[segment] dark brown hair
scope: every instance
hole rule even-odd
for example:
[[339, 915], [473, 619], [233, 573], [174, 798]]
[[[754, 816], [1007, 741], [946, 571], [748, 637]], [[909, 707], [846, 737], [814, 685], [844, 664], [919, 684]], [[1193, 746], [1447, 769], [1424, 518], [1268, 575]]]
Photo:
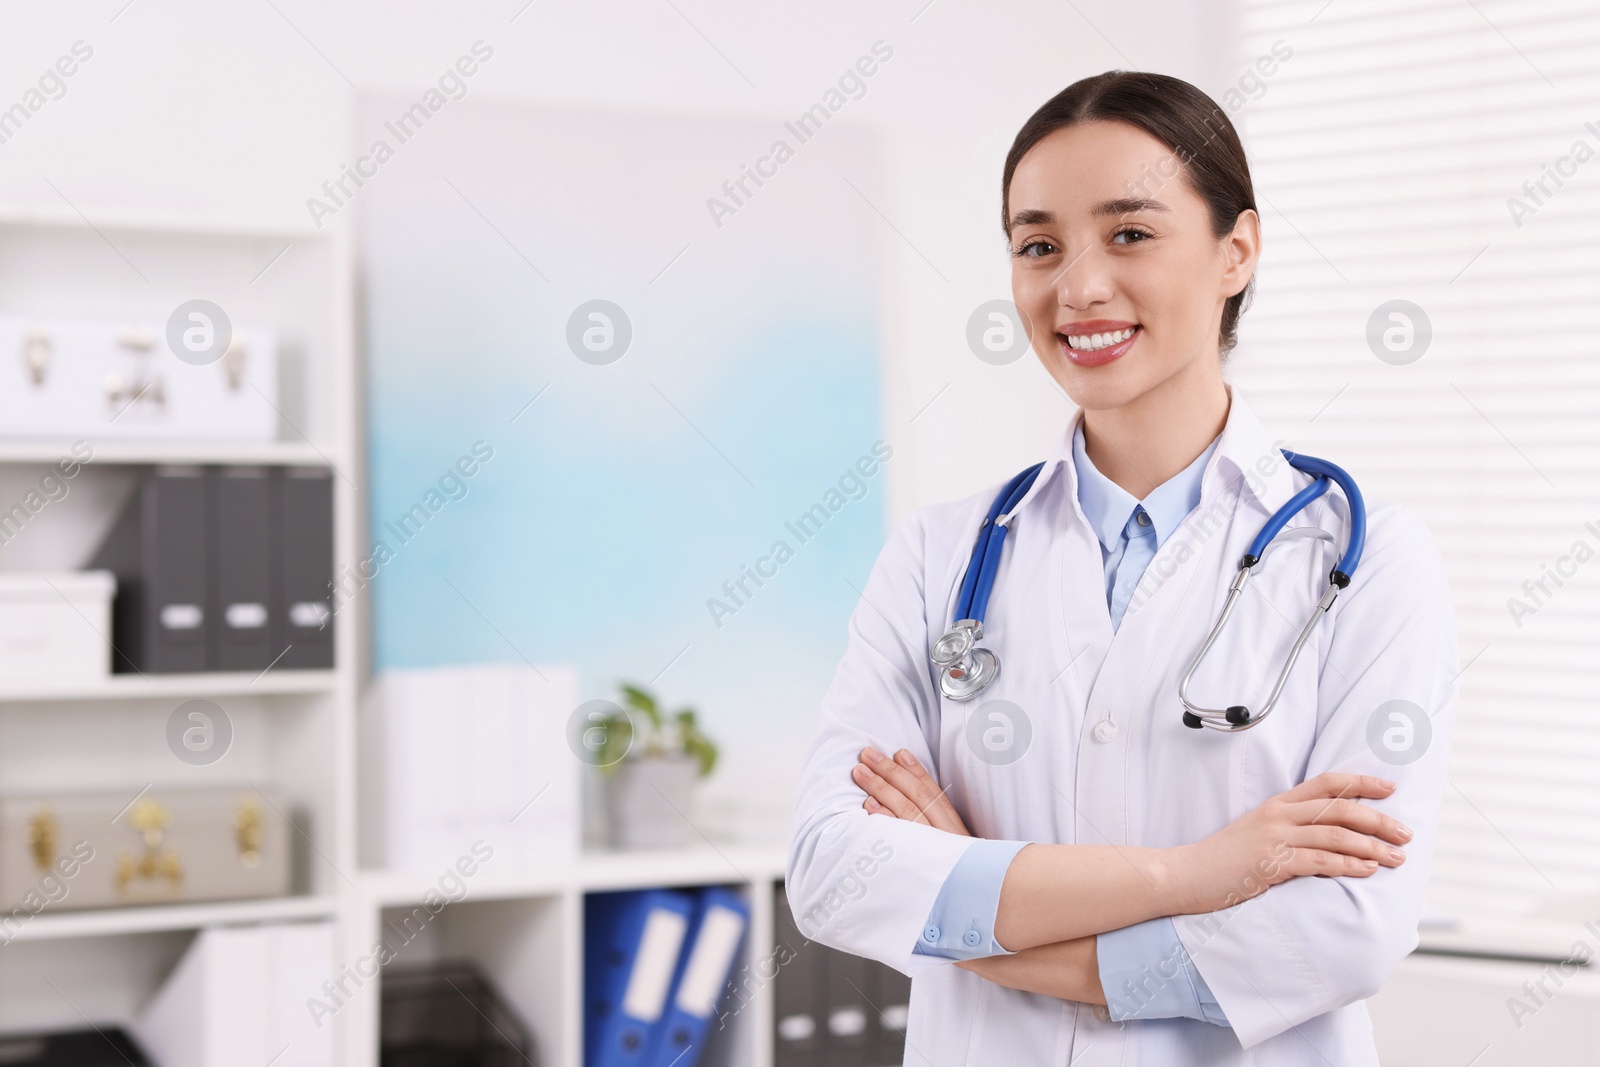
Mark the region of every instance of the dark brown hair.
[[[1248, 164], [1236, 130], [1222, 108], [1206, 94], [1186, 81], [1166, 75], [1113, 70], [1077, 81], [1046, 102], [1022, 125], [1006, 158], [1002, 184], [1002, 227], [1010, 239], [1009, 187], [1018, 162], [1038, 142], [1056, 130], [1091, 121], [1119, 121], [1141, 129], [1171, 149], [1191, 188], [1208, 204], [1213, 234], [1219, 240], [1232, 232], [1240, 212], [1256, 207]], [[1237, 322], [1254, 289], [1253, 276], [1242, 291], [1226, 300], [1220, 324], [1219, 351], [1225, 358], [1237, 342]]]

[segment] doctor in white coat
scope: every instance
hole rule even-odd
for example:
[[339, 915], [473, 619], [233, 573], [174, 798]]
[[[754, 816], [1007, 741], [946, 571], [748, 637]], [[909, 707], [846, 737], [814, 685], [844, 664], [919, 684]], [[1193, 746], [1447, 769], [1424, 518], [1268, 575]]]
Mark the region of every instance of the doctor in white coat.
[[[1013, 261], [1013, 292], [1038, 358], [1079, 408], [1014, 516], [986, 615], [984, 643], [1002, 658], [1000, 676], [972, 701], [943, 697], [928, 648], [948, 627], [977, 530], [999, 487], [913, 512], [899, 522], [868, 578], [801, 777], [786, 876], [791, 907], [805, 936], [914, 976], [904, 1062], [919, 1067], [1049, 1065], [1376, 1065], [1365, 1000], [1415, 946], [1457, 696], [1458, 654], [1453, 609], [1440, 556], [1424, 523], [1398, 506], [1368, 498], [1367, 546], [1355, 576], [1317, 623], [1268, 719], [1237, 734], [1184, 726], [1178, 681], [1212, 624], [1250, 542], [1275, 510], [1307, 483], [1221, 372], [1260, 252], [1259, 224], [1245, 155], [1223, 110], [1189, 83], [1158, 75], [1112, 72], [1075, 83], [1041, 108], [1020, 131], [1005, 164], [1001, 213]], [[1266, 556], [1188, 692], [1202, 705], [1261, 707], [1339, 552], [1318, 539], [1292, 539]], [[1343, 545], [1350, 517], [1342, 493], [1332, 489], [1289, 523], [1326, 529]]]

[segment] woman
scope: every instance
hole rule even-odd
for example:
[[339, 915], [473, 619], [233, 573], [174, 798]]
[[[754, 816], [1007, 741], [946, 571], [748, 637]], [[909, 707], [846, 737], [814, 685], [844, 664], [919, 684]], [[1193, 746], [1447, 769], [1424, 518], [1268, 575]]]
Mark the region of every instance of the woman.
[[[1177, 695], [1179, 680], [1216, 617], [1242, 557], [1267, 518], [1312, 479], [1293, 468], [1221, 372], [1261, 249], [1248, 166], [1231, 122], [1204, 93], [1173, 77], [1112, 71], [1074, 84], [1043, 106], [1019, 132], [1003, 169], [1002, 220], [1011, 251], [1013, 294], [1039, 360], [1080, 409], [1012, 516], [981, 642], [1001, 655], [1001, 674], [973, 700], [944, 697], [928, 646], [948, 628], [973, 541], [999, 487], [905, 516], [871, 572], [802, 774], [788, 866], [788, 898], [805, 936], [913, 974], [907, 1065], [1377, 1064], [1364, 1005], [1414, 945], [1457, 697], [1456, 627], [1442, 563], [1425, 525], [1397, 506], [1369, 499], [1365, 553], [1352, 579], [1317, 623], [1268, 718], [1239, 733], [1187, 727]], [[1343, 494], [1332, 489], [1288, 524], [1330, 531], [1338, 543], [1279, 536], [1187, 692], [1201, 705], [1260, 708], [1321, 595], [1350, 528]]]

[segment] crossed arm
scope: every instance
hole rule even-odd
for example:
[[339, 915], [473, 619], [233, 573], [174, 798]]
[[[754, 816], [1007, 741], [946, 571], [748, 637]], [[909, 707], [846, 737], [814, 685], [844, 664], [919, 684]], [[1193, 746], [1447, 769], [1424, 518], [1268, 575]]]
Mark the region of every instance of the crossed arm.
[[[1085, 1003], [1105, 1005], [1096, 952], [1096, 935], [1154, 917], [1204, 913], [1230, 907], [1290, 879], [1312, 874], [1366, 878], [1383, 866], [1396, 867], [1406, 860], [1401, 848], [1413, 834], [1397, 820], [1359, 802], [1361, 798], [1381, 799], [1393, 793], [1394, 782], [1370, 776], [1327, 772], [1273, 798], [1201, 842], [1173, 849], [1072, 845], [1030, 844], [1018, 852], [1005, 873], [993, 937], [1012, 954], [956, 962], [959, 966], [1003, 986]], [[867, 812], [921, 823], [958, 836], [973, 836], [943, 791], [910, 752], [902, 748], [892, 760], [870, 747], [863, 749], [851, 775], [867, 795], [863, 805]], [[1062, 899], [1074, 900], [1073, 909], [1059, 908]]]

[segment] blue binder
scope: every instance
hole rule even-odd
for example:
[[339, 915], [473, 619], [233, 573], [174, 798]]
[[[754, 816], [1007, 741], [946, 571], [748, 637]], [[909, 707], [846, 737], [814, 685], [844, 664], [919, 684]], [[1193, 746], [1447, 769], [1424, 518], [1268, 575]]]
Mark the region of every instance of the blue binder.
[[749, 925], [749, 907], [736, 892], [713, 886], [699, 891], [692, 930], [678, 965], [664, 1017], [652, 1036], [651, 1053], [645, 1067], [694, 1067], [700, 1058]]
[[585, 1067], [646, 1067], [653, 1034], [664, 1020], [669, 993], [694, 913], [694, 897], [667, 889], [590, 895], [586, 902], [585, 931]]

